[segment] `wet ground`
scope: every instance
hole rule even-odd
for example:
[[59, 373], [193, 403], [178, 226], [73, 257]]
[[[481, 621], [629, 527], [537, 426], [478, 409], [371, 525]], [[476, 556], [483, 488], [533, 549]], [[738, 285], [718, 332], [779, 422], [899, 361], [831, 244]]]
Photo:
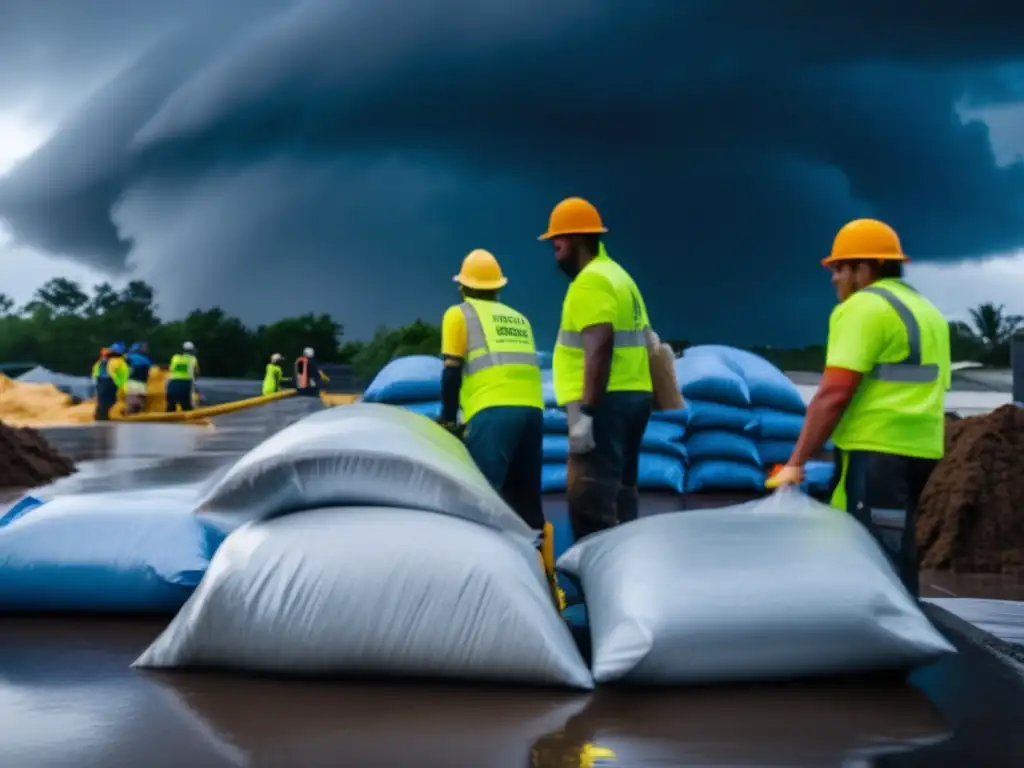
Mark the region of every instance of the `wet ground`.
[[[603, 690], [587, 697], [535, 690], [382, 683], [304, 682], [213, 674], [156, 674], [135, 672], [128, 666], [166, 624], [167, 618], [132, 619], [0, 617], [0, 766], [85, 767], [352, 766], [425, 766], [477, 768], [591, 766], [1007, 766], [1024, 764], [1024, 730], [1019, 726], [1024, 704], [1024, 667], [1008, 648], [936, 606], [925, 608], [961, 653], [907, 676], [782, 685], [661, 691]], [[318, 405], [294, 399], [218, 418], [214, 430], [174, 425], [112, 425], [104, 434], [77, 438], [87, 459], [84, 471], [45, 490], [43, 494], [199, 482], [255, 443]], [[679, 499], [652, 497], [644, 505], [650, 513], [680, 507]], [[938, 575], [927, 575], [936, 592], [972, 589]], [[562, 501], [552, 497], [546, 501], [553, 513]]]

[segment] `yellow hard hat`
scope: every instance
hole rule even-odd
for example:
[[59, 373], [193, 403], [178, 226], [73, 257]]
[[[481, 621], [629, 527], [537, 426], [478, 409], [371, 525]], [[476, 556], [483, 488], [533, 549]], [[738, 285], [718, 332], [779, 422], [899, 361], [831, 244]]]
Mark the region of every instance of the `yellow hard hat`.
[[483, 290], [496, 290], [506, 285], [508, 281], [504, 276], [497, 260], [490, 252], [482, 249], [475, 249], [465, 257], [460, 272], [453, 277], [453, 281], [467, 288]]
[[856, 219], [843, 226], [836, 235], [830, 256], [822, 260], [822, 265], [827, 267], [836, 262], [852, 260], [877, 260], [906, 262], [910, 260], [903, 252], [899, 237], [892, 227], [878, 220], [872, 219]]
[[559, 202], [553, 209], [550, 215], [548, 229], [539, 239], [547, 240], [560, 236], [579, 234], [599, 234], [607, 232], [600, 215], [595, 206], [585, 199], [578, 197], [570, 197]]

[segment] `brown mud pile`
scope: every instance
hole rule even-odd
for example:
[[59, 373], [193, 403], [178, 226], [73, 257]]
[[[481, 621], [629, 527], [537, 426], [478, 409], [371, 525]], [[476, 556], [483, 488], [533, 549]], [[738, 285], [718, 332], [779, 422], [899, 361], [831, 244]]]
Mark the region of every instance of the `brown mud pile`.
[[29, 488], [47, 483], [75, 472], [74, 464], [55, 450], [38, 431], [30, 428], [20, 428], [12, 427], [0, 422], [0, 488]]
[[986, 415], [946, 422], [946, 455], [934, 472], [922, 496], [918, 515], [917, 536], [922, 568], [970, 573], [1024, 574], [1024, 409], [1008, 404]]

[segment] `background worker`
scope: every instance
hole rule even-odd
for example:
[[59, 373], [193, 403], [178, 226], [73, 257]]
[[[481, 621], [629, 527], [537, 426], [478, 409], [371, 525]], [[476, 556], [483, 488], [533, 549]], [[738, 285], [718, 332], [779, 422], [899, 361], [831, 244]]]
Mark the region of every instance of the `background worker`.
[[[543, 424], [543, 394], [540, 369], [531, 325], [525, 316], [499, 301], [499, 290], [508, 283], [492, 253], [478, 249], [465, 256], [460, 272], [452, 279], [459, 285], [463, 301], [447, 309], [442, 319], [442, 411], [439, 422], [456, 435], [461, 435], [477, 465], [493, 487], [532, 529], [540, 533], [544, 528], [541, 491]], [[457, 425], [460, 406], [465, 427]]]
[[281, 387], [281, 382], [284, 380], [282, 368], [280, 366], [282, 359], [282, 355], [278, 353], [271, 354], [270, 362], [266, 365], [265, 375], [262, 386], [262, 394], [267, 395], [275, 393], [279, 391]]
[[105, 347], [100, 350], [99, 356], [92, 366], [90, 377], [92, 381], [94, 395], [97, 390], [97, 384], [101, 369], [109, 355], [109, 349]]
[[126, 357], [126, 361], [129, 367], [129, 372], [125, 387], [127, 412], [131, 414], [145, 411], [149, 375], [152, 365], [146, 342], [137, 342], [132, 345]]
[[577, 538], [638, 518], [637, 482], [640, 446], [652, 409], [652, 389], [648, 345], [655, 343], [644, 301], [632, 277], [608, 255], [600, 236], [607, 231], [595, 206], [580, 198], [567, 198], [553, 208], [547, 231], [539, 239], [551, 241], [557, 263], [571, 282], [563, 303], [560, 327], [553, 355], [554, 389], [558, 405], [566, 407], [569, 423], [570, 452], [567, 473], [567, 492], [571, 524]]
[[129, 373], [129, 369], [124, 359], [125, 347], [122, 342], [115, 342], [106, 349], [106, 357], [100, 360], [96, 373], [96, 408], [94, 416], [95, 421], [108, 421], [111, 408], [116, 404], [119, 391], [125, 387]]
[[321, 370], [315, 357], [315, 352], [313, 348], [307, 346], [300, 357], [296, 359], [294, 369], [297, 394], [315, 397], [319, 396], [319, 382], [329, 382], [329, 377]]
[[801, 483], [805, 463], [831, 437], [837, 449], [832, 505], [851, 514], [867, 528], [884, 548], [907, 590], [918, 596], [918, 565], [915, 536], [917, 504], [930, 475], [944, 451], [944, 393], [951, 385], [950, 325], [934, 305], [901, 279], [906, 258], [896, 232], [877, 220], [861, 219], [846, 224], [836, 236], [831, 254], [822, 264], [831, 270], [839, 302], [830, 316], [825, 372], [817, 392], [808, 408], [805, 424], [788, 464], [769, 480], [768, 487]]
[[195, 392], [195, 380], [199, 370], [194, 343], [187, 341], [182, 346], [182, 351], [172, 356], [170, 361], [168, 378], [166, 389], [167, 412], [175, 412], [179, 407], [183, 411], [193, 411], [193, 399]]

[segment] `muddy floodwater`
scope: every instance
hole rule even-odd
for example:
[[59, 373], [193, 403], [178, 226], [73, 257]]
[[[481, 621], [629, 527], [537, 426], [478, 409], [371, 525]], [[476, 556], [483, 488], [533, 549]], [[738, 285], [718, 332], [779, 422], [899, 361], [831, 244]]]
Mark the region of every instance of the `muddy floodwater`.
[[[1014, 655], [937, 607], [924, 608], [960, 651], [958, 655], [906, 675], [753, 686], [673, 690], [606, 689], [587, 695], [530, 689], [443, 685], [395, 681], [287, 680], [208, 672], [171, 674], [134, 671], [129, 665], [166, 625], [168, 617], [133, 618], [0, 616], [0, 767], [72, 768], [245, 766], [503, 768], [584, 766], [1004, 766], [1024, 765], [1024, 668]], [[200, 482], [246, 449], [315, 406], [306, 402], [284, 401], [262, 409], [223, 417], [210, 429], [164, 425], [113, 425], [107, 429], [53, 437], [66, 447], [76, 440], [85, 471], [44, 490], [44, 494]], [[985, 591], [985, 586], [927, 574], [929, 594], [938, 597]], [[680, 500], [657, 497], [644, 502], [648, 514], [680, 507]], [[1020, 596], [1014, 583], [1005, 583], [1000, 597]], [[564, 504], [554, 497], [547, 501], [552, 512]]]

